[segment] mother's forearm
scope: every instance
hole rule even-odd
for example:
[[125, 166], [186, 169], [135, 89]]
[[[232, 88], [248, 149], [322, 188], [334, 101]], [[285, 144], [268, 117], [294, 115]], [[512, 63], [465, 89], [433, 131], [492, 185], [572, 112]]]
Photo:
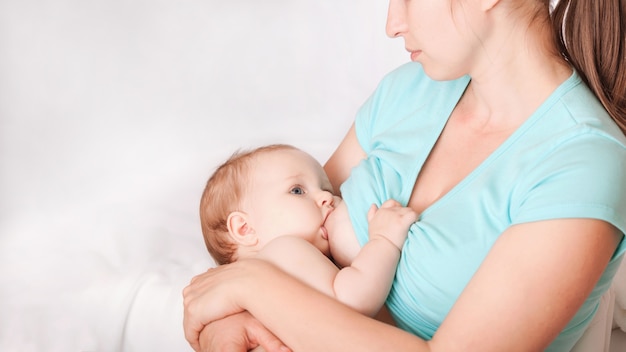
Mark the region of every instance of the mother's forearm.
[[348, 350], [369, 351], [391, 350], [396, 351], [429, 351], [428, 344], [415, 336], [396, 328], [365, 316], [296, 280], [273, 266], [267, 270], [257, 270], [259, 275], [255, 275], [249, 288], [257, 294], [242, 294], [242, 306], [252, 314], [294, 351], [344, 351]]

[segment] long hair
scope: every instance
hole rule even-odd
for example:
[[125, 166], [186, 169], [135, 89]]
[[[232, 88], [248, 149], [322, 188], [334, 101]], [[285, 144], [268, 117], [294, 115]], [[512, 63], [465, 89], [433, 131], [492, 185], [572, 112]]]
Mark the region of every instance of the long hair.
[[553, 27], [559, 49], [564, 57], [576, 70], [584, 81], [590, 88], [620, 128], [626, 135], [626, 0], [559, 0], [552, 11]]

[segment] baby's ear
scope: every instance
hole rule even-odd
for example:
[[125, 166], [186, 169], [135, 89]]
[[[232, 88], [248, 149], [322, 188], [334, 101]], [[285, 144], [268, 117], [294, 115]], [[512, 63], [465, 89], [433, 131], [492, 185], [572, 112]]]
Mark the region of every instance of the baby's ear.
[[258, 238], [256, 233], [253, 228], [249, 224], [247, 218], [247, 214], [243, 212], [237, 211], [230, 213], [227, 219], [227, 225], [229, 233], [234, 242], [240, 245], [247, 246], [255, 246], [258, 242]]

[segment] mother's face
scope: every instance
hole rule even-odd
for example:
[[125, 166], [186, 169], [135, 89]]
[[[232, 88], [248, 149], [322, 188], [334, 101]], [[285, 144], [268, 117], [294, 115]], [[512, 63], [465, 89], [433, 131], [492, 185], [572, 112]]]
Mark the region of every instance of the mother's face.
[[393, 38], [400, 37], [404, 38], [406, 50], [410, 53], [412, 61], [420, 62], [429, 76], [436, 80], [446, 80], [455, 79], [469, 73], [476, 60], [476, 56], [480, 51], [488, 17], [482, 8], [480, 0], [390, 0], [389, 5], [386, 29], [387, 35]]

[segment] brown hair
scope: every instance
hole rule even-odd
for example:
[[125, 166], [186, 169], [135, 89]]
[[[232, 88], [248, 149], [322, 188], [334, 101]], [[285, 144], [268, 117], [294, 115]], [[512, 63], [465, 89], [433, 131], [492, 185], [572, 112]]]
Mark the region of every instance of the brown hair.
[[626, 0], [559, 0], [552, 13], [554, 31], [559, 49], [564, 57], [576, 70], [584, 81], [596, 95], [604, 107], [620, 127], [622, 132], [626, 134]]
[[227, 221], [229, 214], [239, 209], [249, 181], [247, 177], [249, 175], [250, 161], [260, 154], [278, 150], [297, 149], [293, 146], [282, 144], [273, 144], [246, 151], [237, 151], [214, 171], [212, 175], [208, 180], [202, 195], [199, 208], [201, 227], [206, 247], [217, 264], [227, 264], [236, 260], [237, 245], [231, 240], [228, 232]]

